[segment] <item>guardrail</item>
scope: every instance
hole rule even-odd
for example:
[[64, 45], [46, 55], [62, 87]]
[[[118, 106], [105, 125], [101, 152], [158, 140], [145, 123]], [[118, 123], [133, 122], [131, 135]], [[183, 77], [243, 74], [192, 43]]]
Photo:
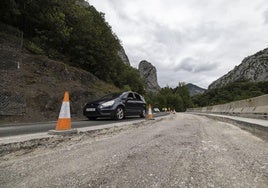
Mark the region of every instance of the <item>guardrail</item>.
[[257, 97], [243, 100], [242, 100], [224, 104], [205, 107], [195, 108], [189, 108], [188, 107], [187, 112], [210, 113], [218, 114], [231, 115], [245, 117], [261, 119], [268, 119], [268, 94]]

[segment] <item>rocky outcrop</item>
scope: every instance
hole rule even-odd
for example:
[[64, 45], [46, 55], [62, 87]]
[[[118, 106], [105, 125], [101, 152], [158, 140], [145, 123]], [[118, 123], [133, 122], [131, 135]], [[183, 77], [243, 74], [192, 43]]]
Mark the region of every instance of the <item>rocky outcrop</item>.
[[125, 64], [130, 66], [130, 63], [128, 57], [125, 52], [124, 48], [121, 46], [120, 50], [118, 51], [118, 55], [123, 62]]
[[144, 60], [139, 63], [139, 70], [140, 74], [144, 79], [146, 83], [146, 89], [148, 92], [152, 92], [154, 93], [160, 90], [161, 89], [159, 85], [158, 86], [157, 77], [157, 71], [155, 67], [150, 63]]
[[241, 81], [248, 81], [253, 82], [268, 81], [268, 48], [264, 49], [251, 56], [246, 57], [242, 62], [241, 64], [237, 66], [227, 74], [215, 81], [210, 85], [209, 84], [209, 89], [219, 88], [224, 86], [228, 84], [229, 83]]
[[190, 96], [197, 95], [198, 94], [202, 94], [207, 90], [200, 87], [190, 83], [185, 85], [187, 86], [185, 87], [187, 87], [190, 94]]

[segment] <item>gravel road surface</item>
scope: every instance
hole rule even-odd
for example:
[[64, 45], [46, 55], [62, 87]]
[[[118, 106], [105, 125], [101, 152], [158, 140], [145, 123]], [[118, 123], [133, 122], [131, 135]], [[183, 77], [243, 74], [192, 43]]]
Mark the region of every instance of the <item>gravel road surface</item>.
[[18, 151], [0, 156], [0, 187], [125, 187], [203, 187], [259, 187], [268, 188], [268, 143], [253, 135], [233, 125], [221, 122], [197, 115], [178, 113], [164, 120], [137, 127], [133, 127], [122, 131], [93, 137], [85, 134], [71, 137], [69, 141], [65, 141], [61, 143], [52, 143], [46, 146], [32, 149]]

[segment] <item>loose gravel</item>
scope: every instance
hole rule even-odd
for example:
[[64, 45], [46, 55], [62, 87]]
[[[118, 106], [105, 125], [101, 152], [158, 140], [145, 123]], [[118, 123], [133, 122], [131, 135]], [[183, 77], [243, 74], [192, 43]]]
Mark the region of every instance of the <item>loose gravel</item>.
[[5, 154], [0, 157], [0, 187], [127, 187], [244, 187], [268, 187], [268, 142], [259, 138], [233, 125], [204, 117], [188, 114], [178, 113], [165, 120], [152, 122], [143, 126], [137, 126], [107, 134], [98, 134], [94, 136], [85, 134], [72, 136], [67, 140], [30, 149], [20, 150]]

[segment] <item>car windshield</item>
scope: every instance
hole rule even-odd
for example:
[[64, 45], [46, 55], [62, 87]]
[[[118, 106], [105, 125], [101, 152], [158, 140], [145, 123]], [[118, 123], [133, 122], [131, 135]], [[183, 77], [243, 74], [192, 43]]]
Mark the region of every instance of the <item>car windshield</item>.
[[122, 93], [113, 93], [106, 95], [100, 98], [102, 100], [109, 100], [114, 99], [120, 96]]

